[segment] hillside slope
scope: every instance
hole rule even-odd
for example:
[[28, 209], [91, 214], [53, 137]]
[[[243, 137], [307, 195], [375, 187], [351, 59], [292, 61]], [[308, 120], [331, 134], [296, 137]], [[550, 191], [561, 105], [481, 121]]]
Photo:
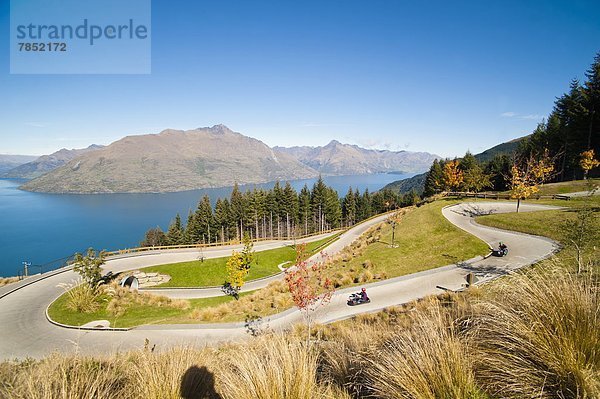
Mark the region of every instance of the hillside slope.
[[[479, 161], [483, 163], [488, 162], [497, 155], [510, 155], [516, 152], [521, 142], [530, 136], [525, 136], [503, 143], [499, 144], [473, 156]], [[401, 193], [407, 193], [411, 191], [414, 191], [420, 194], [423, 193], [427, 172], [419, 174], [407, 179], [399, 180], [388, 184], [382, 189], [389, 189]]]
[[383, 187], [383, 190], [391, 190], [402, 194], [407, 193], [414, 191], [419, 195], [423, 193], [424, 189], [425, 180], [427, 175], [427, 172], [420, 174], [416, 175], [410, 178], [400, 180], [390, 183]]
[[475, 158], [480, 162], [487, 162], [494, 158], [497, 155], [510, 155], [515, 153], [523, 140], [527, 139], [530, 135], [522, 137], [503, 143], [499, 144], [480, 153], [475, 155]]

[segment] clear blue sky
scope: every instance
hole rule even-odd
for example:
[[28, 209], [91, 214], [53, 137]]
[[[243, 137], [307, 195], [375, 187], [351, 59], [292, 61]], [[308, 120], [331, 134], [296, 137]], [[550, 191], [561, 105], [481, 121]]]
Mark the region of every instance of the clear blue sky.
[[10, 75], [8, 54], [9, 0], [0, 0], [0, 153], [43, 154], [62, 148], [83, 147], [93, 143], [107, 144], [126, 135], [158, 132], [166, 128], [188, 129], [222, 123], [239, 132], [262, 140], [269, 145], [322, 145], [333, 139], [375, 148], [422, 150], [445, 156], [461, 155], [468, 149], [475, 152], [530, 132], [552, 108], [554, 98], [564, 92], [573, 77], [581, 78], [600, 48], [600, 1], [403, 1], [397, 0], [325, 1], [210, 1], [157, 0], [152, 2], [152, 71], [151, 75]]

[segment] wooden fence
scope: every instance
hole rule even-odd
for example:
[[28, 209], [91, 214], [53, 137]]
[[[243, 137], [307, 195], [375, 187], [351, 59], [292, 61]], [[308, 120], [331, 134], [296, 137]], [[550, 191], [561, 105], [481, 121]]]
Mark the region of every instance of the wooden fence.
[[[513, 199], [509, 193], [501, 193], [485, 192], [481, 193], [463, 192], [443, 192], [441, 196], [451, 197], [468, 198], [472, 198], [495, 199], [497, 200], [502, 199]], [[554, 194], [552, 195], [533, 195], [527, 199], [536, 199], [534, 200], [547, 199], [570, 200], [570, 196], [558, 194]]]
[[[201, 249], [219, 246], [230, 245], [238, 245], [242, 244], [242, 240], [228, 240], [230, 241], [207, 243], [203, 243], [183, 245], [152, 246], [131, 248], [105, 252], [106, 256], [107, 257], [139, 253], [142, 252], [162, 250], [185, 249]], [[343, 229], [331, 229], [316, 233], [297, 236], [266, 237], [264, 238], [252, 239], [252, 242], [259, 242], [277, 240], [296, 240], [320, 235], [345, 230]]]

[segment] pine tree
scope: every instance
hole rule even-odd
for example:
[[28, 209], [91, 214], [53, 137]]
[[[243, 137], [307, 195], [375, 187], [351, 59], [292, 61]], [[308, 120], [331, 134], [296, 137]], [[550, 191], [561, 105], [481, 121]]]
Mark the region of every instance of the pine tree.
[[208, 195], [204, 195], [198, 205], [197, 209], [195, 213], [195, 223], [197, 226], [198, 231], [197, 236], [197, 242], [208, 243], [212, 242], [215, 235], [214, 231], [215, 225], [210, 199]]
[[342, 202], [342, 213], [345, 226], [351, 226], [355, 224], [357, 219], [356, 216], [357, 207], [356, 204], [355, 194], [351, 186], [347, 193]]
[[311, 215], [311, 195], [307, 185], [305, 184], [301, 190], [299, 196], [299, 219], [303, 227], [303, 231], [305, 235], [312, 231], [312, 224], [310, 223]]
[[323, 231], [325, 221], [324, 217], [326, 196], [326, 191], [327, 187], [324, 183], [320, 175], [313, 187], [311, 194], [311, 204], [313, 215], [313, 220], [316, 227], [316, 231]]
[[215, 213], [214, 217], [216, 226], [218, 231], [219, 239], [224, 242], [229, 240], [230, 220], [231, 219], [230, 214], [229, 203], [227, 199], [222, 200], [219, 198], [216, 203], [215, 208]]
[[432, 164], [428, 173], [425, 180], [424, 189], [424, 196], [428, 197], [436, 194], [443, 191], [443, 161], [439, 161], [436, 159]]
[[275, 209], [278, 211], [274, 214], [276, 219], [274, 220], [277, 237], [280, 238], [285, 235], [285, 229], [283, 224], [282, 226], [282, 220], [286, 221], [285, 220], [286, 214], [284, 193], [279, 181], [276, 181], [275, 185], [273, 188], [273, 196], [275, 203]]
[[359, 213], [361, 217], [361, 221], [370, 218], [372, 215], [372, 210], [371, 195], [367, 187], [360, 198], [358, 209], [359, 209]]
[[184, 233], [181, 222], [181, 218], [178, 212], [175, 218], [170, 225], [167, 234], [167, 245], [182, 245], [183, 243]]
[[587, 109], [586, 118], [588, 120], [587, 139], [585, 150], [595, 150], [596, 154], [600, 149], [599, 147], [600, 143], [600, 62], [600, 51], [595, 57], [593, 63], [586, 73], [587, 80], [583, 91], [586, 109]]
[[236, 239], [241, 240], [243, 236], [244, 226], [244, 218], [246, 213], [243, 195], [239, 189], [238, 183], [235, 183], [230, 198], [230, 212], [231, 220], [234, 224], [236, 233]]
[[195, 215], [191, 210], [188, 215], [187, 222], [184, 230], [183, 239], [183, 243], [189, 245], [196, 244], [201, 242], [200, 227], [197, 222]]
[[463, 180], [461, 189], [468, 192], [479, 192], [491, 186], [491, 180], [475, 157], [469, 152], [467, 152], [460, 162], [459, 167], [463, 174]]
[[507, 181], [507, 177], [510, 175], [511, 161], [508, 155], [504, 154], [498, 154], [485, 165], [485, 172], [490, 178], [490, 182], [492, 190], [497, 191], [506, 191], [508, 188]]
[[299, 209], [298, 195], [289, 182], [286, 182], [285, 186], [283, 190], [282, 213], [282, 218], [284, 218], [286, 229], [286, 237], [292, 236], [296, 225], [298, 220], [297, 217]]
[[338, 194], [333, 188], [327, 187], [325, 192], [324, 215], [324, 229], [326, 230], [338, 228], [341, 226], [341, 219], [342, 217], [341, 206]]
[[278, 206], [277, 199], [276, 201], [274, 190], [270, 190], [267, 194], [266, 201], [266, 211], [267, 215], [266, 215], [268, 226], [268, 236], [271, 238], [275, 238], [277, 234], [276, 230], [277, 226], [277, 220], [279, 211]]

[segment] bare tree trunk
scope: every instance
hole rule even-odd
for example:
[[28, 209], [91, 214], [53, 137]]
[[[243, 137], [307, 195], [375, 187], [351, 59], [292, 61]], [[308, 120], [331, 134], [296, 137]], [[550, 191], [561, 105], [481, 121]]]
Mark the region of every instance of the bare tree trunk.
[[595, 109], [592, 109], [590, 117], [590, 122], [589, 127], [588, 138], [587, 149], [590, 150], [591, 148], [591, 141], [593, 126], [593, 120], [595, 112]]
[[258, 216], [256, 210], [255, 212], [255, 235], [257, 240], [259, 236], [259, 229]]
[[309, 214], [305, 213], [305, 222], [304, 235], [307, 235], [308, 233], [308, 215]]

